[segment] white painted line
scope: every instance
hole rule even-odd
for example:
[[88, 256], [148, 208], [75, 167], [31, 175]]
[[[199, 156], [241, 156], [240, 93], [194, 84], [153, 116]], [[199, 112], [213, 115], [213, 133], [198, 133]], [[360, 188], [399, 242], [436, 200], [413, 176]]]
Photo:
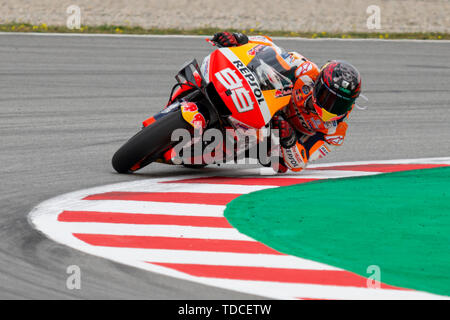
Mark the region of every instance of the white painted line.
[[98, 251], [111, 256], [120, 256], [126, 259], [140, 261], [168, 263], [191, 264], [234, 266], [262, 267], [271, 268], [303, 269], [308, 270], [343, 270], [328, 265], [309, 260], [286, 255], [254, 254], [219, 252], [208, 252], [181, 250], [142, 249], [125, 248], [97, 247]]
[[[360, 171], [338, 170], [314, 170], [313, 167], [309, 168], [299, 172], [287, 172], [283, 174], [277, 174], [272, 169], [263, 171], [263, 175], [258, 169], [236, 169], [239, 171], [231, 172], [228, 174], [221, 173], [218, 170], [216, 174], [198, 176], [193, 179], [212, 177], [210, 176], [237, 178], [258, 178], [262, 179], [265, 178], [269, 179], [276, 178], [294, 178], [299, 179], [300, 183], [304, 179], [329, 179], [351, 177], [376, 175], [383, 172], [368, 172]], [[208, 187], [201, 189], [196, 192], [205, 192], [202, 190], [211, 190], [211, 187], [214, 186], [213, 193], [246, 193], [269, 188], [273, 188], [273, 186], [259, 185], [253, 185], [249, 186], [241, 185], [232, 185], [220, 184], [221, 186], [227, 188], [220, 191], [214, 188], [219, 185], [211, 183]], [[202, 184], [190, 183], [188, 184], [200, 189]], [[187, 179], [185, 178], [175, 178], [171, 181], [177, 181]], [[132, 189], [135, 190], [139, 189], [141, 187], [137, 187]]]
[[208, 37], [211, 39], [212, 35], [173, 35], [143, 34], [112, 34], [104, 33], [106, 34], [100, 33], [60, 33], [30, 32], [0, 32], [0, 35], [10, 35], [33, 36], [60, 37], [98, 37], [121, 38], [179, 38], [183, 38], [204, 39]]
[[287, 178], [310, 179], [331, 179], [351, 177], [368, 176], [377, 175], [381, 172], [371, 172], [357, 171], [335, 170], [314, 170], [309, 168], [305, 170], [297, 173], [291, 172], [282, 175], [272, 176], [267, 176], [267, 178]]
[[109, 212], [128, 213], [151, 214], [171, 215], [192, 216], [217, 217], [222, 217], [225, 206], [193, 204], [186, 204], [162, 202], [133, 201], [117, 200], [103, 200], [99, 201], [93, 200], [85, 200], [75, 202], [69, 206], [55, 203], [51, 208], [59, 213], [64, 210], [77, 211], [88, 211]]
[[226, 279], [221, 279], [201, 278], [207, 283], [213, 283], [216, 285], [233, 290], [237, 290], [258, 295], [262, 292], [269, 293], [275, 298], [281, 297], [286, 299], [301, 298], [331, 299], [348, 300], [355, 300], [372, 299], [370, 300], [385, 299], [414, 300], [449, 300], [449, 298], [418, 291], [397, 290], [377, 289], [326, 285], [304, 284], [283, 283], [264, 281], [253, 281]]
[[186, 226], [166, 225], [147, 225], [125, 224], [110, 223], [72, 222], [56, 222], [51, 226], [48, 227], [58, 228], [62, 231], [73, 233], [90, 234], [113, 235], [147, 236], [156, 237], [173, 237], [180, 238], [203, 239], [228, 240], [235, 240], [255, 242], [255, 240], [241, 233], [236, 229], [232, 228], [221, 228], [199, 227]]
[[401, 42], [424, 43], [450, 43], [450, 40], [446, 40], [444, 39], [440, 40], [408, 39], [390, 39], [368, 38], [314, 38], [286, 37], [271, 37], [272, 39], [277, 41], [281, 40], [302, 41], [329, 41], [352, 42], [359, 42], [363, 41], [378, 42], [383, 42], [387, 43], [394, 42]]
[[[263, 186], [253, 185], [242, 185], [220, 184], [196, 183], [171, 183], [173, 182], [162, 185], [164, 192], [185, 192], [208, 193], [212, 194], [216, 193], [237, 194], [243, 194], [252, 192], [277, 187], [275, 186], [269, 186], [261, 185]], [[138, 187], [132, 187], [121, 190], [124, 191], [143, 191]], [[192, 179], [202, 178], [209, 177], [207, 176], [198, 176]], [[178, 181], [183, 179], [174, 178], [174, 179], [170, 181]]]
[[[165, 38], [169, 39], [174, 38], [183, 38], [202, 39], [211, 38], [212, 34], [200, 35], [168, 35], [146, 34], [112, 34], [90, 33], [52, 33], [30, 32], [0, 32], [0, 35], [40, 36], [57, 37], [101, 37], [124, 38], [159, 38], [163, 39]], [[396, 42], [428, 43], [450, 43], [450, 40], [434, 40], [412, 39], [390, 39], [368, 38], [344, 38], [346, 39], [338, 38], [318, 38], [288, 37], [280, 37], [270, 37], [275, 41], [327, 41], [334, 41], [355, 42], [364, 41], [379, 42], [379, 41], [387, 43]]]
[[347, 162], [331, 163], [319, 163], [309, 165], [308, 168], [315, 169], [313, 168], [322, 167], [347, 166], [360, 165], [385, 164], [450, 164], [450, 157], [438, 157], [434, 158], [427, 158], [405, 159], [381, 160], [356, 161]]

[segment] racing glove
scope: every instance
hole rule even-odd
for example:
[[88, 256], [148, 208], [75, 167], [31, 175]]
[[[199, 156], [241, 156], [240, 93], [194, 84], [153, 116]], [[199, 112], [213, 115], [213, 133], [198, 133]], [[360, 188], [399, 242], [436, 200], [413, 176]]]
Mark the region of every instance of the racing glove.
[[219, 32], [220, 33], [215, 33], [211, 41], [216, 43], [224, 47], [230, 47], [237, 46], [248, 43], [249, 39], [248, 38], [245, 34], [239, 33]]
[[292, 147], [296, 142], [297, 138], [295, 131], [289, 123], [289, 122], [285, 120], [280, 116], [277, 115], [272, 118], [272, 128], [274, 129], [278, 129], [279, 131], [280, 144], [282, 148], [288, 149]]

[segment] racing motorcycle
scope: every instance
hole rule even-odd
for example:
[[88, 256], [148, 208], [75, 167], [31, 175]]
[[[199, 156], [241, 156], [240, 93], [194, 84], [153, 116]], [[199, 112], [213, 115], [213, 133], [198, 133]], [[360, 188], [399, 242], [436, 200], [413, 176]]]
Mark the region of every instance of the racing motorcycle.
[[[214, 129], [224, 133], [230, 129], [241, 132], [252, 131], [258, 132], [265, 128], [270, 128], [272, 117], [289, 103], [294, 79], [290, 79], [286, 69], [280, 65], [280, 53], [271, 47], [258, 44], [250, 43], [236, 47], [221, 47], [216, 43], [212, 43], [218, 48], [204, 59], [200, 67], [195, 59], [185, 64], [174, 78], [178, 81], [171, 90], [169, 101], [162, 111], [144, 121], [142, 129], [125, 143], [114, 155], [112, 159], [113, 168], [120, 173], [130, 173], [138, 170], [153, 162], [175, 164], [174, 148], [179, 141], [174, 141], [171, 134], [176, 130], [181, 128], [193, 134], [199, 123], [203, 130]], [[193, 167], [203, 167], [205, 163], [196, 163]]]

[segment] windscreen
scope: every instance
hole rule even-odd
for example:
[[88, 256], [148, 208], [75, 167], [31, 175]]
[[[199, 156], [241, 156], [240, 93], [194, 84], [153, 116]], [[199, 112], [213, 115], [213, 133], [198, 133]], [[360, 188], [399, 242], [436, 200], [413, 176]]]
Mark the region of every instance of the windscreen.
[[282, 67], [278, 59], [280, 57], [276, 51], [270, 47], [266, 46], [258, 51], [252, 61], [248, 64], [248, 68], [251, 69], [258, 79], [262, 90], [281, 90], [293, 87], [293, 81], [288, 77], [291, 73], [291, 70], [287, 70]]

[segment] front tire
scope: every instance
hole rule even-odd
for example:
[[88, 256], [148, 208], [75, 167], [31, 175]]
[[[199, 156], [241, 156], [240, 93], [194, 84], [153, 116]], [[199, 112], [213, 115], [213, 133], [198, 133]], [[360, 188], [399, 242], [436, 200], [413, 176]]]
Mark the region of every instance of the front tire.
[[140, 169], [152, 162], [162, 155], [162, 153], [172, 146], [175, 142], [171, 141], [171, 135], [174, 130], [179, 129], [184, 129], [189, 130], [193, 128], [183, 118], [180, 109], [169, 113], [165, 116], [143, 129], [125, 143], [114, 155], [112, 159], [112, 167], [119, 173], [130, 173]]

